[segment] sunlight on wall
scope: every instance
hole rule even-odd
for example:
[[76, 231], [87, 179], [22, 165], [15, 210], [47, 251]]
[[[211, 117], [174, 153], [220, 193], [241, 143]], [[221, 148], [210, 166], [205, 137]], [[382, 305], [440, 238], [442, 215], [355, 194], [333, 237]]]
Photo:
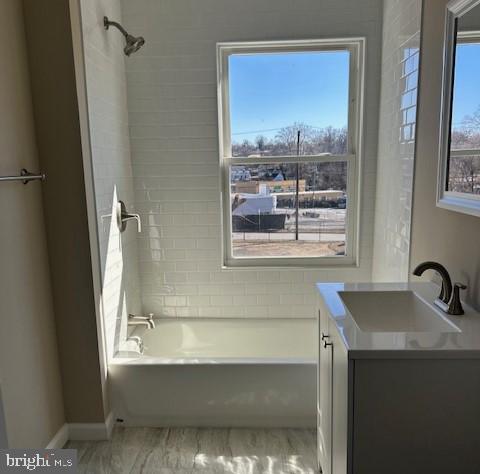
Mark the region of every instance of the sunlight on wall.
[[117, 223], [115, 214], [118, 200], [116, 186], [113, 192], [113, 200], [110, 214], [102, 217], [105, 228], [103, 232], [107, 234], [107, 248], [104, 262], [103, 271], [102, 291], [103, 311], [105, 324], [107, 348], [107, 352], [111, 357], [118, 349], [120, 336], [122, 329], [122, 319], [127, 316], [125, 301], [125, 295], [123, 278], [124, 268], [121, 235]]
[[100, 0], [93, 2], [86, 0], [81, 0], [82, 24], [85, 53], [85, 59], [87, 90], [96, 206], [99, 231], [99, 243], [102, 283], [101, 306], [107, 350], [107, 357], [111, 358], [119, 348], [120, 342], [125, 340], [127, 325], [127, 313], [141, 313], [140, 288], [138, 266], [137, 231], [135, 225], [127, 225], [127, 229], [122, 233], [118, 230], [115, 213], [118, 199], [124, 200], [128, 211], [132, 211], [134, 202], [133, 179], [130, 151], [125, 70], [125, 57], [123, 53], [123, 36], [114, 32], [104, 30], [103, 23], [103, 15], [121, 21], [121, 6], [119, 0]]

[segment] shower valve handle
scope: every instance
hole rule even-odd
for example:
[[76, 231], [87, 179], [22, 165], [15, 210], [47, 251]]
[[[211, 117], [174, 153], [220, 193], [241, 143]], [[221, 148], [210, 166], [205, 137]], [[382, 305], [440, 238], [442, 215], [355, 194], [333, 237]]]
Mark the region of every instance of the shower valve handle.
[[140, 234], [141, 230], [141, 220], [139, 214], [133, 213], [129, 213], [126, 211], [126, 207], [123, 201], [119, 200], [117, 204], [117, 222], [120, 232], [123, 232], [126, 228], [127, 222], [134, 219], [137, 223], [137, 229]]

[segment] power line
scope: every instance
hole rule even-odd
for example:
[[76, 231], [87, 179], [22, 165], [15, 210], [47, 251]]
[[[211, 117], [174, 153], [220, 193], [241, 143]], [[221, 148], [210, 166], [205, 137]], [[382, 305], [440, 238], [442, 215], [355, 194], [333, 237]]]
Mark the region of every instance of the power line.
[[[253, 130], [249, 131], [245, 131], [233, 133], [231, 134], [232, 136], [237, 135], [244, 135], [258, 133], [276, 131], [281, 130], [285, 128], [292, 127], [294, 127], [294, 124], [290, 125], [276, 128], [266, 129]], [[328, 127], [313, 126], [315, 125], [305, 124], [301, 124], [304, 126], [311, 127], [309, 128], [321, 130]], [[342, 128], [344, 127], [339, 127]]]
[[276, 131], [280, 130], [286, 127], [281, 127], [277, 128], [267, 129], [255, 130], [240, 132], [232, 133], [232, 135], [243, 135], [257, 133], [268, 132], [272, 131]]

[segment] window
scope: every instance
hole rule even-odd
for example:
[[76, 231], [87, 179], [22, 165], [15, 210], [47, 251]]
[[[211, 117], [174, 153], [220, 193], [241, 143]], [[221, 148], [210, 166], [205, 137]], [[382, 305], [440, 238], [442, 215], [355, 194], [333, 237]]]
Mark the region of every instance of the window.
[[332, 40], [255, 43], [224, 43], [218, 45], [217, 52], [220, 147], [224, 244], [223, 249], [225, 266], [262, 266], [355, 264], [357, 256], [358, 187], [364, 39]]
[[444, 37], [444, 53], [440, 126], [439, 157], [437, 188], [437, 206], [454, 211], [480, 217], [480, 93], [478, 87], [478, 74], [480, 70], [480, 4], [476, 1], [453, 0], [447, 4]]
[[480, 33], [463, 34], [459, 31], [456, 46], [454, 79], [452, 107], [452, 125], [446, 190], [454, 195], [476, 198], [480, 198], [480, 93], [477, 80], [475, 79], [480, 71]]

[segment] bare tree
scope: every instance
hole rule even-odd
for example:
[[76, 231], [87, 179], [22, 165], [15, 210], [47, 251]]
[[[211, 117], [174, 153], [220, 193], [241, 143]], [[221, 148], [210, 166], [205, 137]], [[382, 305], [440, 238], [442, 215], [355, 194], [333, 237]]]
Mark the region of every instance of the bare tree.
[[451, 149], [462, 149], [469, 148], [470, 140], [470, 135], [465, 129], [461, 129], [457, 128], [452, 130], [451, 135]]
[[265, 150], [268, 140], [265, 136], [261, 135], [260, 135], [255, 138], [255, 143], [257, 150], [261, 152]]
[[248, 139], [244, 139], [242, 143], [238, 143], [234, 142], [232, 145], [232, 152], [233, 156], [247, 156], [251, 155], [254, 151], [255, 147]]
[[469, 149], [480, 148], [480, 105], [472, 115], [466, 115], [463, 119], [460, 126], [452, 130], [451, 139], [451, 145], [452, 149]]
[[[297, 155], [297, 145], [298, 131], [300, 131], [300, 155], [322, 153], [345, 154], [347, 150], [347, 139], [348, 135], [346, 127], [341, 128], [327, 127], [323, 129], [316, 129], [304, 123], [295, 123], [279, 130], [273, 140], [260, 134], [253, 141], [245, 140], [241, 143], [232, 143], [232, 150], [233, 156], [248, 156], [260, 153], [265, 156]], [[307, 189], [331, 189], [346, 190], [346, 164], [341, 162], [307, 163], [300, 166], [299, 171], [301, 178], [306, 180]], [[286, 179], [296, 179], [297, 172], [296, 165], [292, 163], [282, 163], [284, 164], [255, 166], [255, 170], [262, 179], [273, 179], [280, 173]]]
[[347, 150], [348, 135], [346, 127], [344, 127], [339, 129], [329, 126], [316, 133], [314, 141], [315, 147], [318, 153], [346, 154]]
[[297, 145], [298, 133], [300, 130], [300, 141], [299, 146], [301, 155], [307, 153], [307, 148], [311, 147], [312, 140], [314, 136], [314, 129], [310, 126], [304, 123], [295, 122], [294, 124], [283, 128], [278, 131], [275, 137], [276, 144], [285, 149], [286, 154], [291, 155], [295, 155], [297, 150]]
[[462, 123], [462, 128], [469, 133], [478, 134], [480, 133], [480, 106], [479, 106], [472, 115], [467, 115], [463, 118]]
[[479, 181], [480, 163], [477, 156], [463, 156], [459, 157], [451, 157], [450, 162], [449, 185], [449, 189], [452, 191], [470, 193], [478, 193], [477, 185]]

